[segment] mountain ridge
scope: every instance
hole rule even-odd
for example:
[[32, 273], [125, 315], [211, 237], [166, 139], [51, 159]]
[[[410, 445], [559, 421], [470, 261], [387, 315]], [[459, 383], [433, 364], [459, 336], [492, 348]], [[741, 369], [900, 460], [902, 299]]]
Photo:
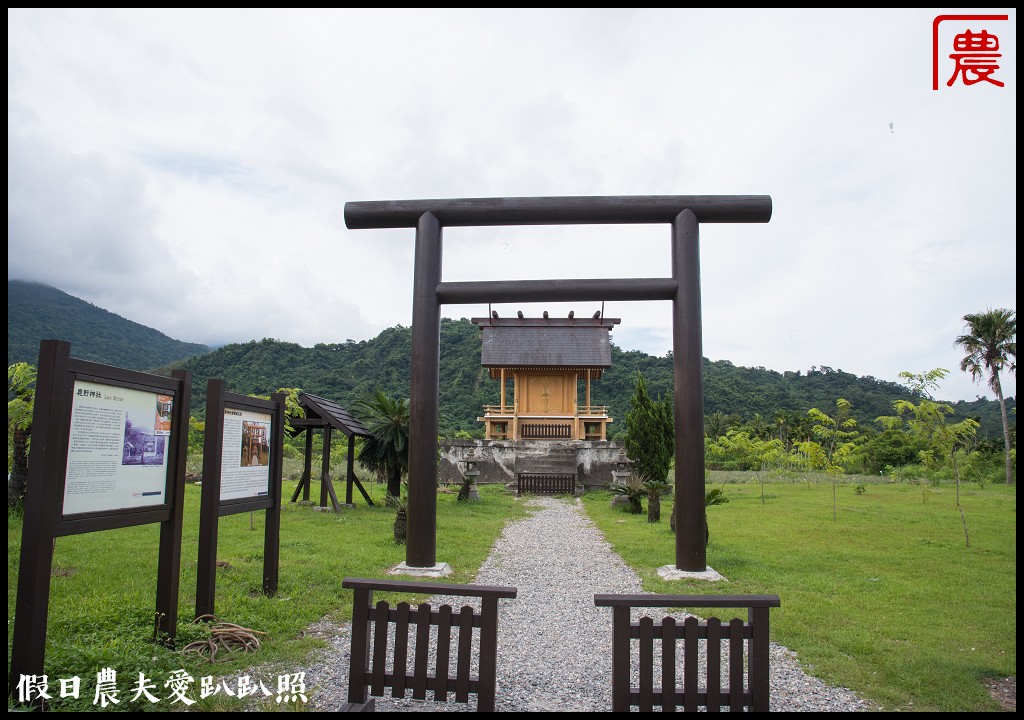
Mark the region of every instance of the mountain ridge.
[[8, 280], [8, 365], [18, 362], [38, 363], [39, 342], [44, 339], [66, 340], [72, 344], [72, 353], [76, 358], [137, 370], [147, 370], [195, 355], [209, 353], [213, 348], [202, 344], [185, 342], [171, 338], [157, 330], [128, 319], [92, 304], [45, 283], [21, 280]]
[[[379, 390], [396, 397], [407, 397], [411, 367], [411, 328], [400, 325], [385, 329], [372, 340], [316, 344], [312, 348], [268, 338], [214, 348], [177, 340], [43, 284], [9, 280], [9, 364], [19, 361], [37, 363], [39, 340], [46, 338], [69, 340], [75, 357], [111, 365], [165, 374], [174, 368], [185, 368], [193, 373], [192, 415], [204, 416], [207, 379], [223, 378], [231, 392], [265, 395], [284, 387], [297, 387], [350, 407], [369, 392]], [[785, 372], [736, 366], [727, 361], [703, 360], [706, 416], [720, 414], [749, 422], [757, 415], [770, 424], [781, 412], [805, 416], [812, 406], [831, 414], [839, 397], [849, 400], [859, 425], [877, 428], [876, 417], [893, 414], [893, 401], [913, 398], [905, 386], [868, 377], [860, 377], [824, 366], [806, 371]], [[480, 364], [480, 329], [468, 319], [442, 318], [439, 396], [442, 432], [477, 432], [482, 426], [476, 420], [485, 405], [499, 402], [499, 386]], [[621, 433], [638, 371], [642, 373], [652, 397], [673, 395], [672, 357], [655, 357], [637, 350], [623, 350], [612, 343], [612, 363], [592, 389], [592, 404], [609, 406], [612, 437]], [[998, 403], [985, 399], [952, 403], [957, 417], [974, 417], [982, 423], [981, 437], [1002, 437]], [[112, 339], [106, 348], [89, 344], [80, 329], [102, 327], [102, 335]], [[158, 345], [161, 351], [153, 355], [146, 351], [149, 344]], [[1008, 399], [1008, 409], [1015, 409], [1015, 401]]]

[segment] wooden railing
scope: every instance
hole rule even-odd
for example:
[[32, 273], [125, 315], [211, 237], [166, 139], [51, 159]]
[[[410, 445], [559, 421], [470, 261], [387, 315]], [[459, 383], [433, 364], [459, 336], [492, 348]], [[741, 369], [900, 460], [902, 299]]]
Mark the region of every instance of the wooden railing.
[[[607, 417], [608, 413], [608, 406], [586, 405], [578, 405], [575, 409], [575, 415], [582, 416]], [[489, 417], [494, 416], [510, 416], [516, 413], [515, 405], [483, 405], [485, 415]]]
[[573, 439], [573, 428], [572, 424], [557, 423], [524, 423], [519, 424], [520, 434], [521, 439]]
[[514, 414], [515, 409], [513, 405], [484, 405], [484, 411], [486, 416], [502, 416], [506, 415], [510, 416]]
[[573, 405], [573, 414], [519, 414], [518, 405], [498, 405], [484, 405], [484, 416], [476, 419], [484, 422], [488, 439], [501, 440], [537, 439], [542, 440], [605, 440], [605, 428], [610, 421], [607, 406], [585, 405]]
[[520, 473], [517, 478], [517, 488], [518, 494], [575, 494], [576, 474], [530, 473]]
[[[348, 699], [340, 711], [373, 711], [375, 701], [367, 696], [381, 697], [389, 687], [392, 697], [403, 697], [411, 690], [413, 699], [426, 699], [428, 691], [433, 691], [433, 700], [445, 702], [453, 692], [455, 702], [468, 703], [470, 694], [476, 694], [478, 712], [493, 712], [495, 704], [497, 653], [498, 599], [516, 597], [517, 589], [513, 587], [462, 585], [353, 578], [345, 578], [341, 587], [354, 590]], [[456, 612], [447, 604], [435, 609], [427, 602], [412, 609], [408, 602], [400, 602], [392, 609], [386, 601], [373, 602], [374, 590], [391, 593], [446, 595], [481, 598], [481, 608], [478, 613], [468, 604]], [[478, 676], [471, 677], [474, 627], [479, 631]], [[407, 668], [410, 636], [416, 638], [412, 669]], [[431, 645], [437, 647], [433, 673], [430, 669], [429, 650]], [[453, 648], [456, 652], [455, 675], [451, 675], [450, 660]], [[388, 668], [389, 653], [393, 659]]]
[[[714, 713], [725, 707], [733, 711], [769, 711], [769, 608], [781, 606], [777, 595], [627, 595], [599, 594], [594, 596], [595, 606], [613, 608], [612, 679], [612, 712], [629, 712], [632, 706], [641, 711], [652, 711], [657, 706], [669, 713], [680, 707], [685, 711], [705, 710]], [[689, 615], [680, 625], [673, 617], [664, 617], [658, 625], [647, 615], [631, 622], [631, 608], [747, 608], [748, 619], [735, 618], [724, 625], [716, 616], [704, 621]], [[633, 640], [638, 642], [638, 685], [631, 686]], [[727, 650], [726, 686], [722, 686], [722, 644]], [[704, 675], [700, 674], [700, 641], [705, 641]], [[661, 660], [660, 686], [655, 684], [655, 657]], [[682, 686], [677, 685], [677, 662], [682, 659]], [[682, 657], [677, 659], [676, 640], [682, 640]], [[660, 641], [660, 652], [655, 650], [656, 640]]]

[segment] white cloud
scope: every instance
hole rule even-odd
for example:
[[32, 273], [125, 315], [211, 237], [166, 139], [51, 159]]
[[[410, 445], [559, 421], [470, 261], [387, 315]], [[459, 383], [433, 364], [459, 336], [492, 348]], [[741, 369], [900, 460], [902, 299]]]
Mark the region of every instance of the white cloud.
[[[9, 277], [40, 280], [185, 341], [212, 343], [270, 337], [306, 344], [370, 338], [386, 327], [411, 322], [413, 230], [347, 230], [342, 213], [348, 201], [507, 196], [753, 194], [773, 197], [771, 223], [701, 227], [704, 355], [738, 364], [796, 371], [824, 365], [895, 382], [901, 370], [951, 369], [941, 393], [952, 400], [992, 394], [960, 371], [954, 341], [966, 313], [1016, 305], [1015, 143], [1016, 15], [992, 25], [1004, 49], [998, 74], [1007, 84], [931, 88], [931, 10], [448, 9], [218, 10], [8, 9]], [[445, 234], [445, 280], [665, 276], [668, 262], [668, 227], [447, 228]], [[613, 337], [623, 347], [662, 355], [671, 344], [669, 304], [609, 302], [608, 315], [623, 317]], [[444, 308], [451, 318], [483, 314], [483, 306]]]

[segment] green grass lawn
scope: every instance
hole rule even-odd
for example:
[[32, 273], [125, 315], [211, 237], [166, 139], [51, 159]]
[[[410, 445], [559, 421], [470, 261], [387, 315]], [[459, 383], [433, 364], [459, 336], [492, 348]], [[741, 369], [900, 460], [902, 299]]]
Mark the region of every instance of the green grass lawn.
[[[588, 493], [582, 504], [626, 562], [638, 571], [648, 591], [671, 593], [767, 593], [780, 595], [782, 607], [772, 610], [771, 639], [795, 651], [805, 669], [829, 683], [846, 686], [889, 711], [988, 711], [1000, 709], [985, 692], [984, 679], [1016, 674], [1016, 489], [1003, 486], [966, 486], [960, 493], [971, 541], [967, 548], [953, 487], [879, 483], [876, 478], [845, 478], [837, 487], [834, 520], [832, 483], [823, 477], [761, 484], [752, 473], [712, 473], [708, 487], [723, 487], [730, 502], [707, 509], [711, 534], [707, 563], [728, 581], [662, 581], [656, 568], [674, 563], [674, 539], [667, 522], [672, 501], [665, 501], [660, 524], [610, 508], [610, 493]], [[393, 508], [366, 506], [359, 497], [357, 507], [336, 514], [286, 502], [283, 507], [279, 591], [273, 599], [262, 595], [263, 512], [221, 517], [218, 559], [228, 565], [218, 571], [216, 610], [220, 618], [265, 633], [260, 651], [215, 666], [152, 643], [158, 526], [145, 526], [59, 538], [56, 543], [45, 667], [53, 691], [61, 678], [82, 677], [82, 699], [55, 701], [56, 710], [95, 710], [92, 693], [99, 668], [117, 669], [122, 702], [110, 710], [171, 710], [185, 707], [128, 700], [140, 672], [159, 684], [178, 669], [197, 679], [259, 671], [268, 685], [281, 673], [296, 672], [322, 644], [303, 630], [326, 616], [345, 623], [351, 612], [351, 592], [340, 588], [343, 577], [385, 577], [388, 569], [405, 559], [405, 548], [392, 542]], [[453, 492], [438, 494], [437, 557], [455, 570], [444, 582], [470, 583], [506, 523], [526, 515], [522, 503], [498, 486], [483, 486], [480, 501], [457, 503]], [[200, 487], [187, 486], [177, 647], [206, 636], [202, 626], [193, 625]], [[20, 516], [8, 514], [8, 658], [12, 636], [21, 534]], [[190, 710], [240, 711], [240, 701], [213, 696], [194, 704]], [[383, 501], [383, 487], [370, 485], [376, 501]], [[289, 499], [296, 483], [285, 482], [284, 498]]]
[[[303, 632], [309, 625], [329, 615], [341, 623], [351, 618], [352, 592], [341, 588], [344, 577], [387, 577], [387, 570], [405, 560], [405, 546], [393, 542], [394, 509], [383, 505], [384, 486], [368, 485], [376, 505], [370, 508], [356, 492], [357, 506], [337, 514], [287, 502], [296, 484], [285, 481], [281, 526], [279, 592], [269, 599], [262, 594], [264, 511], [221, 517], [217, 558], [227, 565], [217, 571], [216, 616], [263, 633], [261, 650], [212, 666], [195, 655], [181, 654], [152, 643], [159, 528], [151, 525], [62, 537], [56, 540], [45, 663], [51, 691], [59, 688], [58, 680], [80, 676], [82, 692], [80, 700], [56, 699], [54, 710], [93, 710], [96, 673], [107, 666], [117, 671], [121, 703], [106, 710], [185, 710], [183, 704], [128, 702], [140, 671], [161, 685], [175, 670], [186, 670], [196, 681], [191, 697], [199, 698], [200, 677], [213, 676], [216, 681], [255, 665], [270, 665], [260, 677], [274, 694], [279, 673], [297, 673], [313, 650], [324, 644]], [[480, 488], [480, 500], [457, 504], [454, 492], [439, 492], [437, 512], [437, 558], [451, 565], [453, 572], [440, 582], [470, 583], [507, 521], [526, 515], [521, 503], [499, 486]], [[209, 636], [202, 625], [194, 625], [200, 486], [186, 486], [177, 648]], [[21, 517], [8, 514], [8, 658], [10, 662], [21, 538]], [[213, 695], [187, 709], [240, 710], [240, 701]], [[389, 599], [385, 592], [374, 596]]]
[[[987, 694], [983, 679], [1016, 675], [1016, 488], [1001, 486], [961, 486], [961, 500], [971, 544], [967, 548], [954, 485], [923, 486], [845, 479], [837, 486], [834, 519], [832, 482], [823, 477], [811, 482], [734, 483], [726, 473], [713, 473], [707, 487], [722, 487], [730, 501], [707, 509], [711, 536], [707, 552], [708, 565], [728, 579], [725, 583], [696, 580], [666, 581], [656, 574], [659, 566], [675, 563], [675, 538], [668, 526], [668, 501], [660, 524], [647, 523], [646, 515], [629, 515], [610, 507], [610, 495], [589, 494], [584, 506], [613, 546], [643, 579], [645, 590], [662, 593], [778, 594], [782, 605], [771, 613], [771, 639], [796, 651], [805, 669], [830, 684], [848, 687], [890, 711], [972, 711], [1000, 709]], [[863, 495], [854, 491], [863, 482]]]

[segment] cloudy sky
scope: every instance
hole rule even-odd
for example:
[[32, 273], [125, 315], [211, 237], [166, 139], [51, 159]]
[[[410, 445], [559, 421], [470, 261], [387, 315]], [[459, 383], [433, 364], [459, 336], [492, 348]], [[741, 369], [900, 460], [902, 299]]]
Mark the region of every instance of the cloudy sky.
[[[769, 195], [774, 213], [766, 224], [707, 224], [700, 228], [704, 356], [784, 372], [823, 366], [893, 382], [901, 371], [951, 370], [937, 395], [946, 401], [994, 395], [959, 369], [962, 315], [1016, 306], [1016, 10], [942, 9], [943, 14], [1001, 15], [1009, 19], [943, 20], [933, 44], [934, 10], [760, 10], [554, 9], [118, 10], [8, 9], [8, 278], [40, 281], [180, 340], [216, 345], [269, 337], [306, 345], [370, 339], [387, 327], [411, 324], [413, 230], [348, 230], [343, 207], [350, 201], [503, 197], [675, 195]], [[669, 275], [669, 227], [649, 225], [445, 229], [443, 280], [662, 277]], [[611, 336], [619, 347], [663, 356], [672, 346], [669, 302], [607, 302], [604, 313], [622, 320]], [[955, 36], [969, 29], [998, 37], [998, 69], [971, 85], [955, 70]], [[495, 306], [500, 312], [593, 314], [601, 303]], [[482, 317], [486, 304], [442, 307], [445, 317]], [[1003, 378], [1007, 395], [1016, 394], [1013, 376]]]

